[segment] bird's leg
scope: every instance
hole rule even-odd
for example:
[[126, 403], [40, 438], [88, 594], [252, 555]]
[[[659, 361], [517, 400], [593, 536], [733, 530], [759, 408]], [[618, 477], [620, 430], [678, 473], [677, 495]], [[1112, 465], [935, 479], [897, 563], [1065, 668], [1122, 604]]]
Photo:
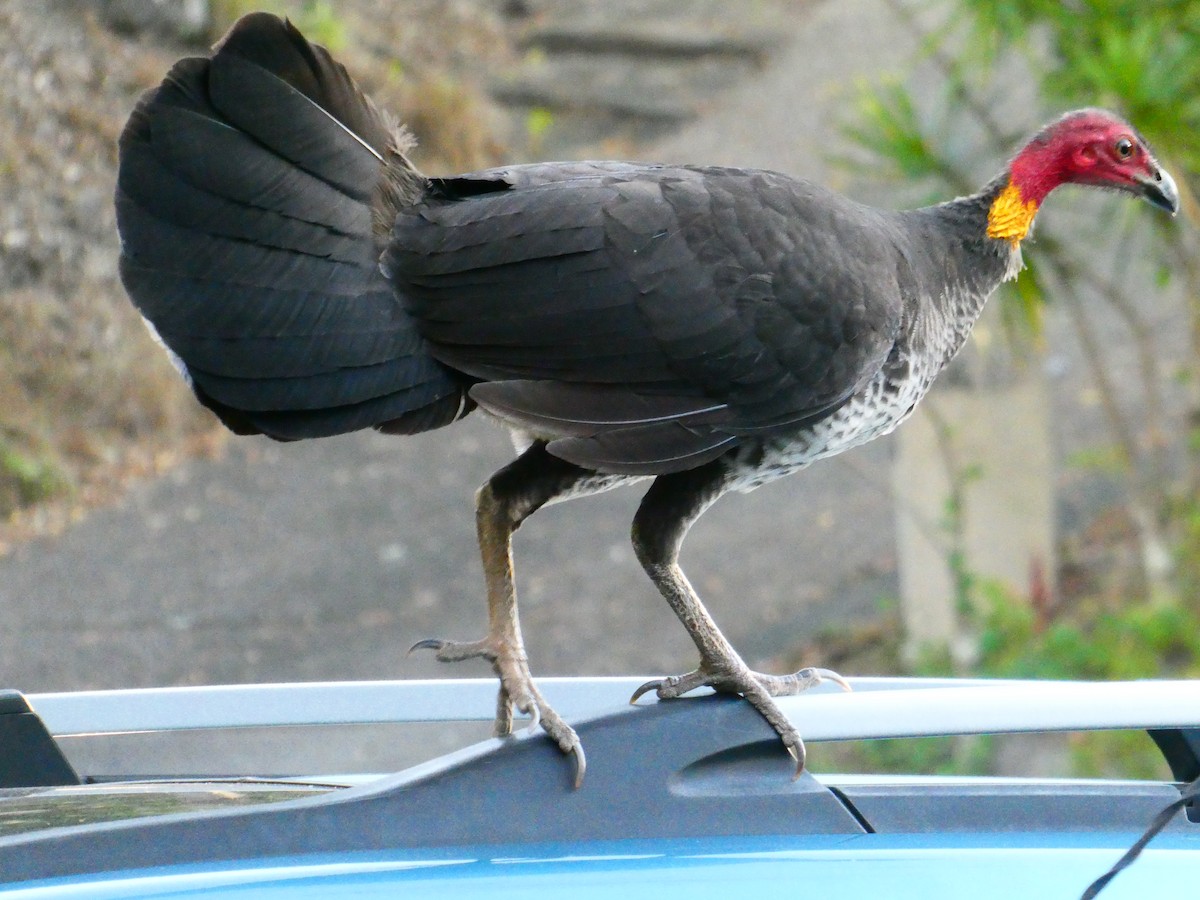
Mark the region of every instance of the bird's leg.
[[798, 693], [826, 679], [848, 687], [843, 679], [835, 673], [821, 669], [806, 669], [788, 676], [771, 676], [752, 671], [717, 627], [677, 562], [680, 546], [691, 524], [725, 491], [725, 470], [721, 459], [697, 469], [658, 477], [644, 498], [634, 520], [632, 534], [634, 549], [642, 566], [680, 620], [700, 652], [700, 665], [692, 672], [649, 682], [637, 689], [630, 702], [653, 690], [660, 699], [675, 698], [704, 685], [718, 691], [740, 694], [768, 721], [797, 763], [797, 775], [804, 767], [805, 751], [802, 739], [772, 697]]
[[490, 662], [500, 681], [494, 732], [500, 737], [511, 733], [514, 709], [531, 717], [531, 729], [540, 725], [565, 753], [575, 755], [576, 785], [581, 784], [586, 764], [583, 750], [575, 732], [544, 699], [532, 680], [519, 622], [510, 537], [523, 521], [546, 502], [568, 491], [589, 473], [546, 453], [543, 443], [536, 443], [512, 463], [496, 473], [476, 493], [477, 534], [487, 592], [488, 630], [485, 638], [468, 642], [432, 640], [420, 641], [413, 649], [426, 648], [435, 650], [437, 660], [449, 662], [482, 657]]

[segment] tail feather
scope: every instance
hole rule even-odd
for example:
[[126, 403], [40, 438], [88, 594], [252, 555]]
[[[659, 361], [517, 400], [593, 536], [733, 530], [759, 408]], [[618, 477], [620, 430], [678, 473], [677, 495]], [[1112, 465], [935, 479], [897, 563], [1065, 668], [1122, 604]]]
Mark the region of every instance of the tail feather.
[[[185, 361], [189, 369], [199, 369], [231, 377], [254, 378], [300, 377], [321, 373], [330, 373], [405, 357], [424, 361], [423, 344], [403, 322], [389, 327], [380, 323], [365, 323], [354, 329], [355, 303], [370, 304], [371, 297], [342, 298], [342, 302], [325, 306], [324, 317], [332, 322], [322, 329], [301, 295], [262, 288], [253, 292], [264, 301], [261, 307], [278, 309], [283, 315], [298, 309], [305, 317], [292, 326], [285, 319], [273, 327], [262, 312], [251, 307], [244, 316], [228, 303], [229, 285], [166, 276], [156, 271], [136, 271], [125, 265], [121, 274], [131, 289], [152, 292], [169, 310], [171, 301], [181, 298], [189, 302], [208, 302], [215, 310], [211, 320], [192, 330], [168, 316], [149, 317], [162, 340]], [[348, 322], [339, 321], [341, 311], [349, 310]], [[316, 301], [329, 305], [331, 297], [316, 297]], [[286, 344], [288, 353], [278, 353], [281, 344]], [[266, 323], [257, 327], [250, 327], [250, 321]]]
[[[266, 434], [273, 438], [286, 441], [307, 439], [347, 433], [373, 427], [390, 434], [415, 434], [444, 426], [470, 411], [475, 406], [461, 395], [442, 396], [427, 403], [419, 388], [414, 388], [410, 396], [388, 396], [318, 411], [273, 411], [249, 412], [225, 405], [206, 395], [202, 387], [194, 385], [197, 395], [236, 434]], [[396, 415], [396, 405], [403, 402], [406, 412]]]
[[[227, 322], [232, 317], [251, 316], [244, 324], [254, 334], [254, 320], [264, 313], [273, 318], [274, 310], [262, 310], [270, 298], [253, 293], [254, 288], [269, 288], [282, 297], [289, 294], [319, 298], [357, 298], [386, 284], [376, 271], [362, 263], [352, 263], [273, 246], [265, 242], [255, 243], [209, 234], [191, 227], [179, 227], [151, 217], [133, 217], [123, 223], [122, 236], [126, 243], [126, 258], [140, 268], [178, 278], [221, 284], [230, 291], [219, 309], [191, 310], [178, 304], [166, 309], [166, 298], [148, 297], [139, 305], [148, 316], [176, 317], [205, 334], [214, 321]], [[315, 314], [299, 306], [293, 312], [298, 316]], [[390, 301], [390, 295], [380, 292], [377, 299]], [[359, 315], [371, 316], [365, 309]]]
[[[339, 122], [311, 99], [262, 67], [238, 58], [217, 56], [211, 69], [209, 81], [210, 95], [213, 106], [233, 124], [262, 143], [267, 148], [305, 171], [318, 176], [340, 191], [362, 203], [371, 203], [384, 154]], [[329, 128], [330, 121], [339, 127]]]
[[[309, 376], [250, 380], [218, 375], [200, 370], [191, 370], [195, 381], [208, 395], [220, 397], [223, 402], [249, 413], [285, 410], [297, 412], [349, 406], [396, 393], [394, 389], [398, 377], [407, 378], [411, 375], [412, 360], [387, 360], [375, 365]], [[405, 389], [404, 403], [414, 402], [421, 405], [437, 399], [428, 382], [416, 381], [412, 387]]]
[[[178, 173], [151, 153], [148, 143], [129, 141], [123, 148], [123, 179], [119, 186], [118, 203], [131, 203], [158, 221], [210, 235], [316, 254], [335, 260], [357, 263], [372, 255], [373, 247], [362, 240], [363, 236], [334, 226], [300, 219], [276, 210], [257, 208], [203, 189], [180, 179]], [[140, 220], [135, 212], [122, 218], [134, 228]]]
[[[215, 49], [218, 69], [230, 60], [246, 61], [269, 72], [333, 117], [343, 126], [371, 146], [381, 157], [393, 137], [387, 124], [374, 105], [358, 87], [342, 65], [333, 60], [324, 48], [310, 44], [291, 24], [268, 13], [251, 13], [240, 19]], [[250, 108], [251, 120], [261, 115], [262, 110]], [[234, 85], [234, 95], [239, 87]]]
[[[406, 433], [444, 425], [468, 409], [464, 378], [435, 361], [380, 270], [377, 227], [390, 166], [407, 165], [381, 115], [336, 62], [283, 21], [264, 13], [240, 19], [210, 59], [184, 60], [140, 102], [121, 137], [117, 208], [122, 244], [121, 275], [133, 301], [177, 359], [201, 401], [237, 432], [261, 432], [283, 439], [320, 436], [375, 426]], [[416, 170], [406, 169], [402, 177], [417, 184]]]
[[355, 198], [348, 197], [327, 182], [291, 165], [244, 133], [232, 129], [224, 122], [171, 104], [172, 96], [168, 94], [147, 109], [154, 118], [148, 131], [149, 146], [157, 159], [181, 181], [195, 188], [254, 210], [268, 211], [304, 223], [322, 226], [345, 235], [359, 236], [370, 233], [369, 208]]
[[[159, 87], [145, 96], [133, 113], [121, 138], [122, 160], [120, 184], [125, 185], [140, 178], [140, 171], [125, 160], [125, 153], [141, 149], [144, 155], [159, 162], [177, 181], [249, 208], [271, 211], [300, 222], [331, 228], [350, 236], [370, 233], [369, 204], [331, 185], [332, 173], [313, 173], [299, 168], [221, 114], [208, 95], [214, 60], [194, 58], [182, 60], [173, 67]], [[379, 180], [378, 160], [358, 143], [346, 153], [342, 163], [349, 166], [357, 157], [367, 156], [373, 168], [367, 184]], [[317, 132], [317, 138], [344, 130], [325, 114], [315, 124], [323, 128]], [[261, 119], [295, 115], [296, 109], [259, 110]], [[309, 100], [289, 98], [307, 111]], [[171, 197], [160, 198], [159, 207], [165, 207]], [[258, 77], [274, 77], [259, 69]]]

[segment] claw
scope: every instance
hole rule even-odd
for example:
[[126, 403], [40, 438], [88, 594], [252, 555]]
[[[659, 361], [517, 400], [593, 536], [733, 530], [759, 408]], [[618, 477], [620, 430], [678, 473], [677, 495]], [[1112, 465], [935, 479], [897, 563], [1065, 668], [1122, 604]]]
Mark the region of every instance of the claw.
[[536, 733], [541, 723], [541, 712], [537, 703], [530, 702], [527, 709], [522, 708], [521, 711], [529, 716], [530, 720], [527, 730], [530, 734]]
[[810, 672], [816, 677], [816, 684], [821, 684], [821, 682], [832, 682], [837, 685], [843, 690], [847, 692], [854, 692], [848, 681], [830, 668], [810, 668]]
[[582, 745], [577, 742], [570, 751], [574, 762], [574, 774], [573, 787], [577, 790], [581, 788], [587, 768], [586, 757]]
[[661, 679], [649, 681], [638, 687], [634, 692], [629, 701], [630, 705], [636, 705], [637, 700], [646, 694], [661, 687], [663, 683]]
[[428, 649], [438, 651], [444, 646], [445, 642], [438, 639], [424, 639], [413, 644], [406, 653], [406, 656], [411, 655], [414, 651]]
[[829, 681], [835, 683], [845, 692], [852, 692], [852, 687], [846, 679], [838, 673], [828, 669], [822, 668], [810, 668], [803, 671], [816, 679], [813, 684], [818, 684], [824, 681]]
[[803, 741], [797, 737], [797, 743], [794, 745], [785, 745], [788, 752], [792, 757], [796, 764], [795, 770], [793, 776], [793, 781], [798, 780], [804, 772], [806, 763], [806, 750]]

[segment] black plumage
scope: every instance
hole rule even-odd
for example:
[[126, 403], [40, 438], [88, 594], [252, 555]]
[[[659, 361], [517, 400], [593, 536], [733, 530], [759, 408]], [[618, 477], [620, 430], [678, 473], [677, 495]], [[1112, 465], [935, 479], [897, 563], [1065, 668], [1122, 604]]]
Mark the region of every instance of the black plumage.
[[396, 431], [421, 430], [451, 421], [466, 406], [464, 382], [431, 358], [423, 340], [378, 268], [381, 243], [372, 220], [392, 132], [339, 66], [273, 17], [256, 16], [232, 32], [213, 59], [185, 59], [175, 66], [161, 87], [142, 99], [123, 132], [116, 203], [122, 240], [121, 276], [139, 309], [181, 363], [199, 398], [238, 432], [263, 432], [282, 439], [322, 436], [383, 424]]
[[1019, 246], [1045, 193], [1067, 180], [1136, 192], [1171, 211], [1179, 205], [1174, 186], [1130, 127], [1111, 114], [1085, 109], [1047, 127], [980, 193], [926, 209], [902, 212], [871, 209], [810, 183], [768, 171], [612, 162], [542, 163], [441, 178], [424, 177], [408, 160], [409, 137], [392, 128], [328, 53], [273, 16], [255, 13], [238, 22], [209, 58], [183, 60], [137, 106], [121, 138], [117, 210], [122, 241], [121, 274], [129, 294], [203, 402], [233, 430], [289, 440], [375, 427], [401, 434], [441, 427], [480, 406], [512, 427], [524, 452], [479, 490], [476, 512], [488, 594], [490, 632], [479, 642], [425, 641], [443, 659], [488, 658], [501, 678], [498, 731], [508, 732], [514, 708], [530, 713], [584, 769], [576, 735], [542, 699], [530, 676], [516, 616], [509, 538], [524, 518], [548, 502], [654, 476], [632, 527], [638, 559], [697, 644], [702, 662], [694, 672], [648, 684], [663, 698], [703, 685], [742, 694], [764, 714], [801, 765], [804, 745], [770, 698], [836, 675], [817, 669], [778, 678], [751, 672], [713, 624], [676, 562], [689, 524], [727, 490], [747, 490], [891, 430], [909, 413], [965, 339], [989, 292], [1020, 268]]
[[[781, 175], [748, 170], [592, 164], [555, 167], [552, 180], [540, 181], [538, 171], [501, 170], [500, 177], [523, 178], [525, 186], [464, 200], [434, 200], [399, 212], [383, 265], [438, 359], [458, 370], [500, 385], [471, 395], [515, 423], [543, 429], [553, 420], [578, 439], [568, 399], [603, 396], [607, 406], [629, 406], [602, 424], [608, 456], [619, 451], [624, 428], [631, 442], [622, 459], [603, 462], [574, 450], [567, 458], [586, 467], [653, 475], [692, 464], [715, 447], [727, 447], [732, 438], [793, 425], [832, 412], [877, 372], [895, 343], [904, 306], [899, 291], [866, 290], [864, 284], [889, 278], [888, 236], [861, 227], [865, 208]], [[696, 456], [682, 454], [673, 468], [652, 452], [655, 425], [644, 416], [645, 399], [654, 397], [661, 433], [677, 445], [687, 436], [677, 426], [688, 419]], [[839, 242], [857, 238], [861, 246], [853, 265], [826, 272], [788, 263], [799, 247], [816, 256], [833, 255]], [[766, 227], [747, 227], [761, 209], [770, 210]], [[573, 413], [588, 422], [592, 404], [585, 402]], [[592, 393], [573, 390], [575, 384], [597, 387]]]

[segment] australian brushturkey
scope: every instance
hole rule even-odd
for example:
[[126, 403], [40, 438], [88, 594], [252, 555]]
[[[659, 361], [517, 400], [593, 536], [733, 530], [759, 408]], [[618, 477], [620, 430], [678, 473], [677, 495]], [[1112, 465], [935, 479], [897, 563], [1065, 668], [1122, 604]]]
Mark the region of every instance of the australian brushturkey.
[[478, 490], [476, 516], [488, 598], [489, 633], [477, 642], [422, 641], [443, 660], [485, 657], [501, 678], [497, 732], [509, 732], [514, 708], [534, 717], [583, 772], [583, 753], [574, 731], [546, 704], [531, 679], [518, 623], [510, 550], [511, 533], [541, 505], [642, 479], [653, 479], [632, 524], [636, 556], [700, 650], [697, 670], [644, 686], [670, 698], [703, 685], [743, 695], [765, 716], [801, 766], [804, 744], [772, 700], [832, 675], [819, 669], [778, 677], [751, 672], [713, 623], [676, 561], [689, 524], [727, 490], [746, 491], [890, 431], [908, 415], [965, 340], [988, 294], [1020, 269], [1020, 245], [1046, 195], [1064, 182], [1118, 189], [1176, 212], [1177, 190], [1134, 129], [1112, 113], [1091, 109], [1069, 113], [1041, 130], [981, 192], [933, 207], [901, 212], [869, 208], [810, 183], [769, 171], [609, 162], [527, 164], [440, 179], [424, 176], [408, 160], [411, 141], [388, 123], [329, 54], [273, 15], [253, 14], [239, 21], [208, 58], [183, 59], [138, 105], [121, 137], [117, 212], [122, 241], [121, 274], [128, 292], [199, 398], [232, 430], [290, 440], [372, 428], [403, 435], [445, 426], [479, 406], [511, 426], [522, 453]]

